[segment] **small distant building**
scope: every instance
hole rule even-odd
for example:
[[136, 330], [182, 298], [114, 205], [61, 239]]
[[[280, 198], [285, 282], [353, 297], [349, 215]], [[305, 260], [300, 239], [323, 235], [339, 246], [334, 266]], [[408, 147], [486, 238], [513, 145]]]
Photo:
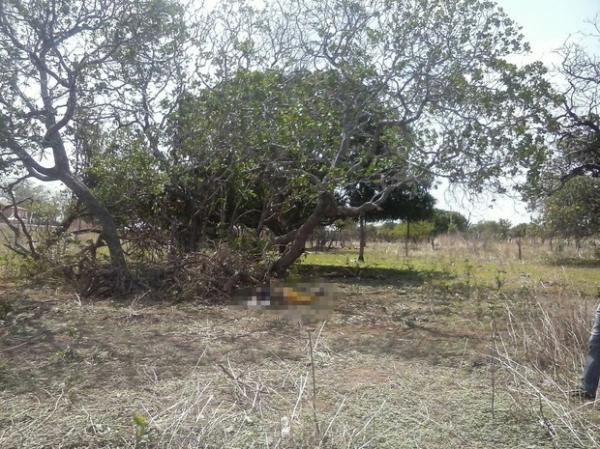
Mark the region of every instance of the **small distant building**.
[[68, 232], [77, 234], [91, 232], [97, 232], [102, 230], [101, 226], [96, 222], [93, 217], [89, 216], [82, 216], [74, 219], [69, 226]]
[[[17, 221], [15, 214], [15, 208], [13, 204], [9, 201], [5, 199], [0, 199], [0, 213], [5, 217], [11, 221]], [[32, 215], [27, 208], [21, 206], [17, 206], [16, 211], [18, 215], [25, 223], [29, 223], [32, 219]]]

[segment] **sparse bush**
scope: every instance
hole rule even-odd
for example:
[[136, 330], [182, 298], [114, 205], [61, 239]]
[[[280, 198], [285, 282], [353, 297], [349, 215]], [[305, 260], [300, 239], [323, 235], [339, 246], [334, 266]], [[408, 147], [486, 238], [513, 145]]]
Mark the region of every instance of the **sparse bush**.
[[22, 278], [29, 275], [33, 270], [34, 261], [29, 258], [23, 257], [12, 252], [6, 252], [0, 256], [0, 270], [5, 278]]

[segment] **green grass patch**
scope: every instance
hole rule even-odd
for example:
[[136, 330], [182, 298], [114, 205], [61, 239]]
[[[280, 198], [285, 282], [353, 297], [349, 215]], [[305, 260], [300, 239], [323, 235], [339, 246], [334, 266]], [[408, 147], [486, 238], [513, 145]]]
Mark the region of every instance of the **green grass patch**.
[[474, 287], [506, 290], [511, 291], [533, 288], [551, 289], [555, 290], [568, 289], [575, 293], [587, 295], [596, 295], [600, 290], [600, 273], [594, 264], [581, 262], [577, 264], [562, 264], [557, 261], [522, 261], [490, 256], [471, 255], [467, 251], [433, 254], [417, 254], [413, 256], [400, 258], [375, 250], [366, 253], [367, 262], [361, 263], [356, 260], [356, 251], [340, 250], [320, 253], [309, 253], [301, 260], [299, 271], [304, 274], [336, 273], [350, 277], [373, 278], [383, 280], [401, 282], [428, 282], [446, 285], [451, 284], [470, 285]]

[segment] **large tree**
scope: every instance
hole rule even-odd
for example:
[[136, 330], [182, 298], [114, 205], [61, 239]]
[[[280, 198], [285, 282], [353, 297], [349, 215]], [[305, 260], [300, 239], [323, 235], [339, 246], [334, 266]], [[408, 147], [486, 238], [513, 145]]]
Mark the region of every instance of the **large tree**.
[[[262, 229], [268, 229], [276, 236], [284, 235], [302, 225], [315, 206], [315, 187], [330, 169], [330, 155], [336, 151], [344, 112], [338, 101], [342, 91], [356, 92], [362, 88], [340, 78], [335, 71], [296, 71], [286, 74], [279, 70], [263, 71], [240, 71], [232, 78], [194, 95], [187, 94], [180, 99], [180, 106], [172, 123], [174, 144], [170, 154], [174, 173], [178, 173], [168, 185], [166, 206], [172, 219], [176, 221], [179, 237], [185, 249], [192, 250], [204, 239], [217, 237], [217, 233], [241, 225], [252, 228], [259, 235]], [[337, 192], [336, 201], [343, 205], [350, 187], [378, 165], [365, 159], [363, 153], [370, 153], [375, 142], [375, 130], [366, 126], [362, 133], [355, 133], [351, 151], [341, 156], [339, 163], [342, 167], [353, 164], [352, 171], [341, 168], [328, 187]], [[364, 113], [370, 117], [377, 117], [379, 104], [374, 99]], [[381, 146], [376, 152], [382, 153], [387, 150]], [[323, 225], [333, 220], [324, 218]]]
[[[216, 238], [238, 225], [270, 230], [284, 250], [270, 269], [280, 276], [301, 254], [307, 239], [317, 226], [378, 211], [396, 189], [426, 185], [437, 175], [478, 190], [499, 185], [497, 180], [518, 174], [521, 162], [537, 157], [543, 142], [544, 108], [549, 88], [540, 63], [519, 67], [507, 61], [509, 55], [528, 50], [517, 27], [494, 3], [482, 0], [277, 0], [255, 9], [243, 0], [217, 3], [202, 29], [194, 28], [201, 39], [186, 39], [181, 8], [167, 0], [13, 0], [0, 3], [0, 57], [12, 62], [0, 68], [0, 142], [4, 158], [18, 161], [27, 176], [64, 182], [101, 222], [114, 266], [126, 277], [127, 270], [113, 214], [97, 196], [111, 198], [101, 186], [91, 189], [85, 181], [101, 174], [93, 154], [111, 155], [107, 141], [123, 135], [153, 160], [144, 159], [144, 178], [155, 167], [160, 169], [167, 201], [161, 212], [184, 250], [195, 250], [204, 237]], [[343, 194], [361, 182], [373, 186], [374, 196], [352, 205]], [[118, 170], [103, 172], [113, 178], [122, 176]], [[194, 75], [195, 83], [184, 83], [183, 78]]]
[[583, 238], [592, 236], [600, 233], [600, 179], [592, 177], [576, 176], [566, 181], [561, 189], [545, 199], [542, 210], [542, 218], [545, 229], [550, 235], [576, 239], [578, 241]]
[[600, 42], [600, 23], [598, 19], [589, 24], [593, 30], [582, 39], [569, 39], [560, 50], [562, 60], [558, 68], [559, 76], [557, 86], [563, 90], [556, 96], [558, 101], [549, 130], [550, 137], [548, 144], [541, 148], [529, 166], [528, 182], [524, 187], [524, 195], [532, 205], [541, 211], [546, 230], [553, 234], [574, 237], [578, 239], [592, 234], [598, 231], [597, 221], [598, 207], [600, 200], [597, 181], [600, 176], [600, 61], [598, 55], [592, 53], [584, 47], [582, 40], [587, 41], [590, 49]]
[[[324, 220], [358, 216], [378, 209], [395, 188], [437, 175], [462, 183], [475, 190], [497, 185], [498, 180], [519, 173], [519, 163], [535, 156], [543, 143], [544, 103], [549, 87], [544, 77], [545, 69], [539, 63], [518, 67], [506, 61], [510, 54], [527, 50], [517, 27], [493, 2], [470, 0], [386, 0], [367, 2], [340, 0], [284, 2], [286, 11], [294, 16], [294, 26], [289, 29], [299, 47], [298, 65], [334, 71], [347, 87], [338, 93], [334, 104], [343, 111], [338, 127], [341, 131], [328, 151], [319, 153], [327, 170], [316, 178], [310, 178], [317, 204], [304, 223], [279, 241], [289, 241], [287, 250], [272, 268], [277, 273], [283, 273], [301, 253], [312, 230]], [[338, 203], [335, 188], [343, 183], [343, 177], [377, 184], [377, 196], [358, 206]], [[356, 139], [368, 128], [374, 130], [374, 144], [357, 150]], [[381, 114], [374, 116], [367, 111], [374, 98], [382, 105]], [[358, 160], [369, 168], [359, 175], [353, 172]], [[263, 48], [254, 41], [253, 49]], [[382, 148], [386, 149], [383, 154], [375, 153]]]
[[586, 49], [581, 41], [586, 41], [591, 49], [600, 42], [600, 22], [597, 18], [591, 25], [593, 30], [582, 39], [569, 39], [560, 50], [563, 59], [558, 67], [557, 88], [562, 91], [555, 96], [556, 106], [553, 111], [554, 116], [547, 131], [552, 137], [546, 147], [540, 147], [536, 157], [530, 161], [528, 177], [528, 182], [524, 187], [525, 196], [535, 205], [542, 205], [546, 197], [559, 189], [571, 178], [582, 176], [595, 178], [600, 177], [600, 65], [599, 56]]
[[[202, 99], [193, 126], [178, 130], [181, 139], [174, 142], [176, 164], [189, 165], [181, 175], [199, 179], [208, 187], [203, 193], [212, 192], [215, 185], [235, 187], [239, 192], [259, 191], [242, 180], [249, 176], [266, 187], [253, 211], [260, 224], [284, 216], [275, 210], [303, 211], [274, 231], [285, 250], [271, 269], [281, 275], [301, 254], [307, 239], [317, 226], [377, 211], [395, 189], [403, 186], [428, 184], [434, 176], [442, 176], [476, 190], [499, 186], [500, 180], [516, 175], [521, 169], [519, 163], [536, 157], [541, 148], [549, 86], [541, 63], [519, 67], [506, 60], [511, 54], [528, 51], [517, 26], [492, 2], [477, 0], [380, 0], [365, 2], [346, 0], [285, 0], [265, 3], [264, 9], [253, 8], [243, 1], [219, 5], [212, 16], [213, 32], [207, 33], [212, 61], [196, 70], [203, 90], [194, 94]], [[228, 217], [236, 202], [257, 199], [238, 195], [209, 195], [209, 205], [200, 196], [188, 206], [188, 215], [197, 218], [218, 212], [221, 218]], [[343, 192], [362, 182], [374, 186], [375, 195], [359, 205], [343, 201]], [[182, 207], [188, 198], [185, 189], [180, 191]], [[214, 176], [214, 167], [222, 169], [221, 175]], [[190, 158], [189, 148], [196, 149]]]
[[[406, 230], [406, 241], [408, 246], [408, 238], [410, 231], [410, 222], [413, 221], [428, 219], [432, 217], [435, 200], [427, 191], [423, 185], [416, 185], [409, 188], [401, 186], [394, 189], [380, 205], [379, 209], [368, 212], [359, 216], [359, 227], [360, 243], [358, 261], [364, 261], [364, 249], [366, 245], [366, 222], [398, 220], [403, 220], [407, 223]], [[370, 185], [363, 183], [358, 183], [356, 187], [348, 192], [349, 200], [350, 205], [359, 207], [373, 198], [377, 196], [377, 191]], [[425, 184], [425, 179], [421, 181]]]
[[[562, 49], [563, 60], [559, 68], [568, 86], [562, 96], [562, 112], [558, 118], [558, 140], [555, 145], [558, 152], [553, 169], [557, 171], [562, 182], [576, 176], [600, 177], [600, 62], [598, 55], [587, 53], [579, 43], [567, 42]], [[596, 44], [600, 43], [600, 21], [597, 20], [593, 25], [595, 33], [588, 38], [594, 40]]]
[[74, 168], [75, 130], [90, 122], [98, 126], [107, 126], [115, 123], [119, 126], [141, 122], [149, 130], [148, 112], [150, 107], [149, 88], [156, 79], [164, 77], [177, 50], [177, 42], [182, 33], [181, 8], [169, 0], [9, 0], [0, 2], [0, 69], [0, 145], [3, 160], [15, 162], [21, 166], [25, 177], [32, 177], [42, 181], [60, 181], [70, 189], [102, 226], [102, 236], [108, 247], [112, 264], [118, 273], [119, 283], [126, 282], [130, 276], [122, 249], [116, 224], [109, 210], [99, 201]]

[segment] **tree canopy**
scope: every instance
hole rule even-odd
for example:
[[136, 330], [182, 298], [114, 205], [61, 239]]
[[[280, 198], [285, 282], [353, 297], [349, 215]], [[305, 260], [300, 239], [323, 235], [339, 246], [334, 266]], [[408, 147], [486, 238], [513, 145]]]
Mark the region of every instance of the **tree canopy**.
[[[568, 237], [582, 238], [598, 232], [597, 219], [599, 197], [596, 182], [600, 175], [600, 111], [598, 101], [600, 90], [600, 62], [597, 55], [584, 50], [582, 44], [574, 39], [569, 39], [560, 50], [562, 60], [559, 69], [560, 81], [557, 85], [552, 120], [548, 121], [547, 131], [548, 135], [547, 144], [543, 146], [528, 166], [527, 182], [523, 187], [524, 196], [532, 206], [540, 211], [544, 229], [546, 233]], [[592, 31], [586, 38], [600, 42], [600, 27], [597, 19], [591, 22]]]
[[[367, 221], [376, 221], [405, 220], [412, 221], [428, 219], [433, 216], [435, 200], [422, 184], [413, 187], [399, 187], [391, 191], [385, 201], [380, 204], [380, 210], [372, 211], [366, 214]], [[369, 185], [363, 183], [359, 183], [356, 188], [349, 191], [348, 195], [352, 206], [359, 206], [377, 195], [377, 191]]]
[[436, 234], [452, 233], [457, 232], [465, 232], [469, 227], [469, 223], [468, 219], [458, 212], [450, 211], [439, 209], [434, 209], [432, 219], [434, 226], [433, 232]]
[[166, 0], [145, 1], [129, 0], [74, 1], [70, 0], [15, 0], [0, 3], [0, 58], [4, 62], [0, 68], [0, 143], [4, 163], [15, 163], [23, 178], [33, 177], [43, 181], [60, 181], [70, 189], [103, 226], [102, 236], [109, 248], [112, 262], [118, 273], [119, 283], [128, 283], [130, 277], [113, 216], [84, 183], [80, 173], [74, 172], [73, 149], [75, 130], [90, 121], [107, 126], [109, 118], [118, 124], [125, 120], [134, 123], [150, 108], [149, 88], [172, 74], [171, 60], [177, 53], [178, 40], [181, 36], [180, 21], [182, 10], [177, 3]]
[[580, 239], [600, 233], [600, 178], [578, 176], [567, 180], [562, 188], [546, 199], [543, 208], [542, 219], [546, 231], [552, 235]]

